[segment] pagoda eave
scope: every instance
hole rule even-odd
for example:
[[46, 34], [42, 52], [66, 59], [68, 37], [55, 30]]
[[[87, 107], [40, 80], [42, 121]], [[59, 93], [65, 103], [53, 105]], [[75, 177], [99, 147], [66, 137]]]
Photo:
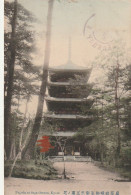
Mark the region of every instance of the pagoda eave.
[[46, 118], [50, 118], [61, 119], [91, 119], [89, 120], [93, 119], [93, 116], [89, 116], [77, 115], [63, 114], [44, 114], [45, 119]]
[[48, 136], [52, 136], [65, 137], [71, 137], [75, 135], [77, 133], [75, 132], [70, 131], [62, 132], [52, 132], [48, 131], [47, 133], [45, 130], [44, 135]]
[[59, 68], [61, 69], [56, 68], [58, 69], [53, 68], [49, 68], [49, 72], [87, 72], [92, 71], [88, 68], [87, 70], [87, 68], [77, 69], [70, 69], [64, 68], [66, 69]]
[[63, 102], [91, 102], [92, 100], [85, 98], [60, 98], [48, 97], [49, 96], [45, 97], [45, 100], [48, 101]]
[[[49, 136], [54, 136], [58, 137], [56, 136], [61, 137], [70, 137], [75, 136], [78, 132], [67, 131], [65, 132], [51, 132], [47, 131], [49, 132], [45, 131], [44, 134], [44, 135]], [[89, 137], [91, 137], [95, 135], [92, 133], [86, 133], [86, 136]], [[43, 131], [42, 134], [43, 136]], [[41, 138], [41, 135], [40, 136]]]

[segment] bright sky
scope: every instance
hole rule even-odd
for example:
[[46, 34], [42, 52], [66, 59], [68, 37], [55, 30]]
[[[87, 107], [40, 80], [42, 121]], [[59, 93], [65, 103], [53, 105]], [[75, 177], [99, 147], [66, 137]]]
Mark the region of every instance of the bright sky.
[[[52, 32], [51, 49], [51, 53], [50, 66], [55, 66], [60, 65], [66, 63], [68, 56], [68, 41], [70, 36], [72, 44], [71, 49], [71, 55], [72, 61], [80, 66], [89, 66], [89, 62], [92, 62], [97, 55], [103, 50], [108, 49], [112, 45], [115, 40], [119, 38], [125, 41], [128, 46], [131, 46], [131, 37], [130, 33], [131, 29], [131, 0], [74, 0], [74, 2], [70, 2], [69, 0], [55, 0], [54, 5], [53, 11]], [[34, 58], [34, 63], [39, 65], [43, 65], [44, 57], [44, 49], [46, 26], [46, 20], [48, 4], [48, 0], [17, 0], [25, 7], [34, 14], [39, 21], [39, 23], [35, 24], [34, 28], [39, 35], [37, 38], [36, 45], [38, 49], [36, 54]], [[101, 70], [97, 69], [91, 74], [92, 78], [101, 74]], [[32, 112], [36, 113], [35, 112], [36, 106], [32, 108], [32, 104], [31, 106]], [[37, 101], [32, 100], [36, 103], [37, 106]]]
[[[94, 48], [93, 44], [95, 44], [103, 48], [108, 47], [111, 41], [114, 41], [119, 35], [126, 41], [131, 43], [131, 38], [130, 34], [131, 26], [131, 0], [76, 0], [70, 4], [68, 0], [55, 0], [53, 12], [52, 33], [52, 39], [51, 46], [52, 44], [51, 53], [51, 59], [50, 64], [51, 66], [66, 63], [67, 59], [68, 51], [68, 42], [69, 36], [71, 36], [72, 42], [72, 59], [74, 63], [81, 65], [87, 65], [87, 62], [94, 59], [95, 56], [99, 53], [99, 49]], [[38, 53], [35, 57], [35, 62], [39, 64], [43, 64], [44, 54], [45, 31], [46, 29], [46, 16], [47, 12], [48, 0], [18, 0], [22, 4], [36, 16], [41, 22], [35, 26], [36, 30], [41, 33], [37, 43], [38, 48]], [[90, 29], [88, 30], [91, 26], [91, 32], [95, 33], [95, 39], [91, 41], [87, 36], [89, 36]], [[86, 21], [93, 15], [91, 14], [96, 14], [88, 22], [86, 27], [85, 36], [83, 35], [83, 31]], [[109, 44], [101, 44], [101, 41], [105, 41], [109, 42]]]

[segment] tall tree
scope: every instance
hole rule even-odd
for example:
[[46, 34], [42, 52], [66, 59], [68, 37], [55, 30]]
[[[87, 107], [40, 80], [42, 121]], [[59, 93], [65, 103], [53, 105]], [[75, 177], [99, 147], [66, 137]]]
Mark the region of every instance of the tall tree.
[[14, 13], [12, 19], [12, 26], [11, 24], [12, 30], [11, 34], [10, 47], [10, 61], [9, 59], [8, 64], [7, 66], [9, 67], [8, 76], [8, 82], [7, 95], [5, 101], [6, 101], [5, 108], [5, 128], [4, 126], [5, 132], [5, 150], [7, 154], [5, 155], [9, 156], [9, 143], [10, 145], [9, 132], [10, 117], [11, 109], [11, 103], [13, 88], [14, 71], [15, 64], [16, 48], [15, 40], [16, 30], [17, 11], [17, 0], [15, 0], [14, 3]]
[[42, 115], [43, 111], [44, 100], [46, 89], [48, 73], [48, 69], [50, 57], [50, 49], [51, 35], [51, 31], [52, 15], [54, 0], [49, 0], [48, 3], [47, 23], [46, 30], [46, 35], [45, 52], [44, 61], [43, 72], [41, 85], [39, 95], [37, 110], [34, 123], [30, 140], [24, 152], [23, 151], [23, 156], [28, 156], [28, 158], [32, 158], [34, 155], [34, 150], [35, 146], [38, 136], [42, 119]]
[[31, 55], [35, 50], [33, 42], [34, 40], [34, 34], [33, 29], [31, 25], [31, 23], [35, 21], [35, 19], [31, 13], [15, 0], [16, 1], [12, 2], [5, 1], [5, 19], [6, 23], [5, 32], [5, 150], [7, 154], [7, 158], [9, 158], [11, 150], [11, 141], [12, 143], [11, 135], [13, 130], [11, 127], [11, 106], [13, 105], [17, 105], [16, 101], [17, 99], [19, 103], [22, 96], [22, 99], [26, 99], [26, 96], [34, 94], [36, 94], [37, 87], [35, 85], [34, 87], [34, 82], [37, 78], [38, 80], [39, 71], [37, 67], [32, 64], [32, 59]]
[[[99, 97], [98, 93], [96, 99], [97, 101], [99, 114], [98, 117], [98, 121], [92, 124], [88, 129], [95, 130], [95, 136], [93, 140], [96, 144], [97, 151], [99, 152], [101, 157], [101, 148], [103, 147], [98, 147], [100, 143], [99, 140], [104, 143], [105, 147], [104, 154], [104, 158], [110, 163], [113, 155], [114, 162], [113, 166], [119, 165], [122, 161], [122, 152], [125, 146], [128, 145], [128, 150], [130, 144], [126, 142], [127, 138], [124, 134], [124, 130], [129, 136], [129, 129], [128, 129], [130, 122], [130, 113], [128, 108], [130, 107], [130, 101], [129, 92], [130, 88], [129, 63], [129, 57], [125, 47], [120, 47], [119, 48], [117, 44], [111, 51], [106, 52], [106, 57], [102, 60], [101, 58], [101, 65], [103, 65], [105, 71], [106, 81], [103, 88], [99, 93], [103, 94]], [[100, 140], [98, 138], [100, 134]], [[101, 85], [98, 86], [101, 88]], [[130, 140], [129, 138], [128, 136], [128, 140]]]

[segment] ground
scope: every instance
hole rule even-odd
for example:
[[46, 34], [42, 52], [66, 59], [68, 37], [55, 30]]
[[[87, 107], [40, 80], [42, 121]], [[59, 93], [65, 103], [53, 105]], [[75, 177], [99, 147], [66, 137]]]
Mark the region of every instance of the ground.
[[[6, 178], [5, 181], [5, 195], [32, 194], [38, 194], [36, 195], [43, 194], [57, 194], [61, 195], [66, 194], [72, 195], [74, 190], [75, 191], [74, 195], [86, 195], [86, 192], [90, 192], [89, 195], [121, 195], [130, 195], [131, 193], [131, 182], [125, 182], [127, 181], [122, 182], [123, 178], [120, 177], [117, 173], [113, 173], [102, 169], [96, 166], [92, 163], [80, 162], [65, 162], [66, 172], [68, 179], [50, 180], [46, 181], [42, 180], [33, 180], [17, 178]], [[55, 161], [54, 166], [58, 171], [60, 178], [63, 171], [63, 163], [61, 162], [56, 162]], [[85, 192], [82, 194], [83, 190]], [[77, 192], [80, 191], [79, 193]], [[93, 193], [94, 190], [94, 194]]]

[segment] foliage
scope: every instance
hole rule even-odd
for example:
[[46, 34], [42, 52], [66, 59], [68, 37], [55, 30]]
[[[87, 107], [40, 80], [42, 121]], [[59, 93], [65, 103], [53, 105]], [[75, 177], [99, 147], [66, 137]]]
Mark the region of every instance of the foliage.
[[[17, 161], [15, 168], [14, 168], [12, 176], [18, 178], [34, 179], [45, 180], [56, 179], [57, 177], [57, 173], [55, 169], [53, 167], [51, 162], [49, 161], [43, 161], [43, 164], [39, 165], [40, 164], [34, 164], [36, 163], [32, 160], [33, 161]], [[8, 177], [9, 172], [10, 168], [10, 167], [12, 163], [11, 161], [7, 161], [6, 163], [5, 161], [5, 177]]]
[[6, 22], [4, 46], [5, 50], [4, 55], [5, 53], [5, 81], [4, 85], [5, 91], [5, 150], [8, 159], [11, 157], [12, 149], [11, 145], [16, 144], [16, 151], [18, 148], [16, 143], [23, 131], [23, 126], [26, 125], [26, 116], [19, 116], [19, 108], [22, 101], [26, 100], [27, 103], [31, 99], [32, 95], [37, 95], [39, 87], [36, 83], [39, 79], [40, 74], [40, 70], [38, 66], [33, 65], [33, 60], [32, 53], [37, 50], [34, 46], [35, 36], [32, 24], [37, 21], [32, 14], [25, 8], [20, 4], [16, 1], [12, 2], [5, 1], [5, 7], [4, 5], [5, 11], [5, 22]]
[[[130, 155], [131, 145], [130, 143], [131, 139], [131, 100], [130, 96], [131, 82], [131, 73], [130, 69], [131, 67], [128, 55], [124, 51], [122, 54], [121, 48], [115, 47], [106, 53], [105, 59], [101, 60], [101, 65], [105, 72], [105, 78], [106, 76], [105, 82], [103, 87], [100, 83], [95, 84], [91, 90], [91, 95], [94, 99], [94, 103], [91, 108], [91, 112], [93, 113], [94, 120], [90, 126], [84, 128], [80, 128], [77, 134], [78, 139], [82, 139], [86, 149], [87, 153], [95, 160], [99, 160], [103, 164], [108, 164], [108, 166], [117, 167], [123, 167], [123, 170], [127, 166], [131, 163], [131, 159]], [[81, 93], [81, 89], [79, 85], [76, 92]], [[84, 113], [86, 113], [87, 108], [85, 106], [83, 109]], [[89, 141], [89, 135], [93, 137]], [[118, 151], [118, 144], [120, 147], [120, 151]], [[123, 46], [122, 50], [126, 49]], [[97, 63], [100, 64], [98, 60]]]
[[[13, 82], [13, 98], [17, 98], [18, 100], [19, 96], [26, 98], [28, 94], [36, 94], [38, 91], [38, 86], [34, 83], [37, 78], [38, 81], [39, 77], [39, 67], [33, 65], [32, 60], [32, 53], [36, 51], [34, 44], [35, 37], [32, 23], [36, 22], [36, 20], [32, 14], [21, 5], [21, 4], [17, 3], [17, 13], [15, 39], [15, 48], [16, 52], [15, 61], [15, 66]], [[6, 25], [4, 36], [5, 36], [4, 42], [5, 44], [4, 46], [5, 50], [4, 55], [5, 53], [5, 92], [7, 91], [8, 85], [8, 75], [10, 67], [8, 65], [11, 58], [11, 53], [10, 49], [12, 28], [13, 28], [12, 23], [12, 19], [14, 11], [14, 3], [12, 2], [5, 1], [5, 11], [4, 9]]]

